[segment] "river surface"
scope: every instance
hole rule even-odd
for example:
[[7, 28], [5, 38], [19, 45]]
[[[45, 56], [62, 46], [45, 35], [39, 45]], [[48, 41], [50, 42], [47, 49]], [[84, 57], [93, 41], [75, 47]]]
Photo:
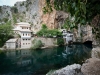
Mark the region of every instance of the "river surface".
[[3, 61], [2, 59], [2, 64], [0, 66], [0, 75], [44, 75], [51, 70], [59, 69], [68, 65], [75, 64], [73, 63], [81, 64], [87, 59], [89, 58], [91, 54], [91, 49], [93, 48], [89, 48], [85, 46], [82, 44], [75, 44], [73, 45], [67, 46], [55, 47], [46, 49], [30, 50], [19, 50], [7, 51], [6, 53], [6, 57], [4, 57]]

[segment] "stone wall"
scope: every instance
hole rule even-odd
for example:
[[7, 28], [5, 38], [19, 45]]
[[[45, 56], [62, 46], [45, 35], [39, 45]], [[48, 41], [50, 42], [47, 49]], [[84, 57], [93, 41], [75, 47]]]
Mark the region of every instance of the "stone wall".
[[33, 39], [41, 40], [42, 44], [43, 43], [45, 47], [49, 46], [53, 46], [57, 45], [57, 38], [46, 38], [40, 37], [36, 37]]

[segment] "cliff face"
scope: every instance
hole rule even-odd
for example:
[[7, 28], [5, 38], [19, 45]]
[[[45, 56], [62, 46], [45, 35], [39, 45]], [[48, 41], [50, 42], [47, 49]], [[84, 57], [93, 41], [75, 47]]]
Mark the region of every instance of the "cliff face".
[[7, 6], [0, 6], [0, 24], [4, 23], [8, 21], [12, 20], [12, 16], [11, 7]]
[[78, 30], [76, 29], [74, 29], [73, 35], [74, 33], [74, 37], [73, 41], [78, 42], [83, 42], [83, 43], [87, 41], [93, 41], [92, 28], [91, 26], [87, 25], [83, 26], [78, 26]]
[[28, 1], [18, 2], [12, 7], [8, 6], [0, 6], [0, 23], [3, 24], [1, 23], [6, 23], [10, 21], [11, 21], [12, 26], [13, 25], [18, 22], [28, 22], [32, 25], [32, 29], [34, 32], [39, 30], [41, 27], [41, 18], [40, 20], [41, 17], [39, 11], [40, 10], [39, 3], [41, 0], [26, 0]]
[[[58, 11], [53, 8], [53, 12], [44, 14], [43, 11], [43, 7], [46, 5], [45, 0], [26, 0], [28, 1], [16, 2], [16, 3], [13, 7], [7, 6], [1, 6], [0, 9], [0, 23], [3, 24], [1, 23], [6, 23], [10, 21], [12, 25], [13, 25], [18, 22], [28, 22], [32, 25], [32, 29], [34, 33], [35, 33], [41, 29], [42, 24], [46, 24], [49, 29], [56, 29], [61, 28], [65, 21], [68, 16], [68, 13], [66, 13], [62, 11]], [[82, 33], [83, 37], [82, 36], [83, 42], [88, 40], [92, 40], [91, 38], [92, 34], [91, 36], [92, 32], [91, 34], [92, 29], [88, 26], [89, 27], [80, 27], [77, 31], [76, 29], [74, 33], [75, 35], [74, 40], [75, 42], [80, 35], [80, 31]]]
[[[46, 5], [45, 0], [40, 0], [40, 4], [38, 5], [40, 5], [40, 9], [41, 19], [42, 23], [46, 24], [48, 27], [48, 28], [53, 29], [57, 28], [61, 28], [61, 25], [63, 25], [65, 20], [68, 16], [68, 13], [66, 13], [62, 11], [58, 11], [53, 8], [52, 7], [53, 11], [54, 12], [44, 14], [43, 11], [43, 7]], [[51, 1], [52, 1], [53, 0], [51, 0]]]
[[68, 16], [68, 14], [62, 11], [57, 11], [54, 9], [53, 8], [53, 12], [45, 14], [43, 12], [43, 7], [46, 5], [45, 0], [26, 0], [28, 1], [18, 2], [13, 6], [15, 7], [3, 6], [1, 7], [2, 11], [1, 9], [2, 12], [0, 12], [0, 19], [1, 21], [2, 19], [1, 24], [5, 18], [6, 19], [8, 20], [4, 22], [6, 22], [11, 20], [12, 24], [15, 24], [17, 22], [23, 22], [21, 21], [25, 22], [29, 22], [32, 26], [33, 31], [35, 32], [39, 30], [40, 30], [42, 24], [46, 24], [49, 29], [60, 28], [61, 28], [61, 24], [62, 26], [65, 20]]
[[15, 6], [18, 10], [18, 13], [19, 17], [17, 18], [17, 22], [19, 22], [23, 21], [28, 22], [32, 25], [32, 29], [34, 32], [38, 31], [41, 27], [41, 21], [39, 11], [40, 9], [39, 4], [40, 0], [26, 0], [28, 1], [21, 2], [17, 2], [15, 5]]

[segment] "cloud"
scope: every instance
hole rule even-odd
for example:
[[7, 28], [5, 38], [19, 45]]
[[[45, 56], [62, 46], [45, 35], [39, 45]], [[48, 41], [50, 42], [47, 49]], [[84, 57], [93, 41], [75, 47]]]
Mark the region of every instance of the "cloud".
[[12, 6], [18, 1], [27, 1], [25, 0], [0, 0], [0, 6], [5, 5]]

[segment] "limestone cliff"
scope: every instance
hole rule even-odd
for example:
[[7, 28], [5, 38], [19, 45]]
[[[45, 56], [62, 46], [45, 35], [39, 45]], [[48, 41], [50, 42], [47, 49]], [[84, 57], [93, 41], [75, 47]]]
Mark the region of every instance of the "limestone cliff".
[[[46, 4], [45, 0], [40, 0], [40, 5], [39, 3], [40, 8], [40, 12], [41, 18], [42, 23], [46, 24], [49, 29], [56, 29], [61, 28], [61, 25], [63, 25], [65, 20], [68, 16], [68, 13], [66, 13], [62, 11], [59, 11], [55, 10], [52, 6], [53, 11], [50, 13], [48, 13], [44, 14], [43, 12], [43, 8]], [[52, 0], [50, 1], [53, 2]]]
[[[68, 19], [68, 13], [62, 11], [58, 11], [53, 8], [52, 7], [53, 11], [54, 12], [44, 14], [43, 12], [43, 8], [46, 4], [45, 0], [25, 0], [27, 1], [18, 2], [17, 1], [13, 7], [7, 6], [0, 6], [0, 24], [9, 22], [10, 21], [12, 25], [13, 25], [18, 22], [29, 22], [31, 24], [33, 32], [35, 33], [39, 30], [41, 29], [42, 24], [46, 24], [49, 29], [57, 29], [61, 28], [64, 23], [66, 19], [67, 17]], [[79, 30], [75, 30], [74, 33], [74, 41], [77, 41], [78, 37], [79, 39], [80, 32], [83, 36], [82, 35], [83, 42], [88, 40], [92, 40], [92, 32], [91, 34], [92, 28], [88, 26], [87, 27], [85, 26], [82, 27], [80, 27]], [[51, 0], [52, 3], [53, 0]]]
[[8, 21], [12, 20], [12, 16], [11, 7], [9, 6], [0, 6], [0, 24], [4, 23]]
[[39, 30], [40, 30], [42, 24], [46, 24], [49, 29], [52, 29], [61, 27], [61, 24], [62, 26], [65, 20], [68, 16], [68, 14], [62, 11], [57, 11], [54, 9], [53, 8], [53, 12], [45, 14], [43, 12], [43, 7], [46, 5], [45, 0], [28, 0], [26, 1], [18, 2], [17, 1], [13, 7], [7, 6], [1, 6], [0, 9], [1, 9], [0, 12], [1, 10], [0, 15], [0, 23], [5, 23], [3, 22], [5, 18], [6, 21], [4, 22], [10, 21], [10, 19], [13, 25], [17, 22], [23, 22], [21, 21], [25, 22], [29, 22], [32, 26], [32, 30], [35, 32]]
[[83, 43], [87, 41], [93, 41], [92, 28], [91, 26], [87, 25], [83, 26], [78, 26], [78, 29], [74, 29], [73, 35], [74, 33], [73, 41], [78, 42], [83, 42]]
[[4, 23], [8, 23], [6, 22], [11, 21], [12, 26], [13, 25], [18, 22], [23, 22], [21, 21], [25, 22], [28, 22], [32, 25], [33, 29], [31, 30], [36, 31], [37, 31], [41, 28], [40, 25], [41, 19], [40, 21], [39, 7], [39, 1], [41, 0], [28, 0], [26, 1], [14, 3], [16, 4], [12, 7], [8, 6], [0, 6], [0, 24]]

